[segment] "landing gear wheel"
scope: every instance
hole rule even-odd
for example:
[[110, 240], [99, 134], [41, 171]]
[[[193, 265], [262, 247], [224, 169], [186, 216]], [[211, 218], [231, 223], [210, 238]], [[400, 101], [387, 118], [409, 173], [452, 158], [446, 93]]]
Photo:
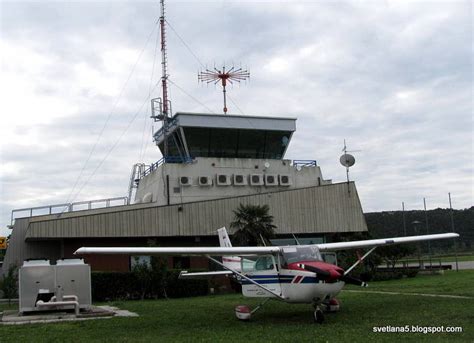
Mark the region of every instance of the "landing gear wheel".
[[322, 324], [324, 320], [324, 314], [322, 310], [318, 307], [314, 312], [314, 321], [319, 324]]

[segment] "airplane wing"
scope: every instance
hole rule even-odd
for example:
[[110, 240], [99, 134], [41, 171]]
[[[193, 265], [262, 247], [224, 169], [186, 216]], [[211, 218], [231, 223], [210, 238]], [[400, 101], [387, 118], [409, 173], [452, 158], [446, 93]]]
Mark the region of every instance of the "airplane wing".
[[[271, 246], [264, 247], [83, 247], [76, 250], [75, 255], [94, 254], [115, 254], [138, 255], [169, 255], [192, 256], [249, 256], [275, 254], [279, 253], [283, 247]], [[453, 238], [459, 237], [458, 233], [446, 233], [442, 234], [424, 235], [401, 237], [344, 242], [316, 244], [320, 251], [331, 251], [381, 246], [422, 241]]]
[[272, 246], [268, 246], [266, 247], [83, 247], [76, 250], [75, 255], [94, 254], [115, 254], [138, 255], [169, 255], [192, 256], [203, 256], [207, 255], [212, 256], [249, 256], [275, 254], [280, 251], [280, 247]]
[[321, 244], [317, 244], [320, 251], [331, 251], [351, 249], [362, 248], [367, 248], [379, 246], [384, 246], [397, 244], [417, 242], [422, 241], [455, 238], [460, 236], [456, 233], [444, 233], [442, 234], [422, 235], [391, 238], [376, 239], [345, 242], [327, 243]]

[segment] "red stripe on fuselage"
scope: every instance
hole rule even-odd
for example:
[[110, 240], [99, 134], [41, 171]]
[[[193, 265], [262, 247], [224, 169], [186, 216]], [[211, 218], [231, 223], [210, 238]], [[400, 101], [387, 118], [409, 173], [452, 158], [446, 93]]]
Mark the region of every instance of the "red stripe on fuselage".
[[[293, 263], [288, 265], [288, 269], [301, 271], [305, 271], [304, 269], [299, 267], [298, 264], [303, 264], [308, 266], [312, 266], [328, 272], [330, 273], [330, 278], [326, 282], [334, 282], [338, 280], [344, 273], [343, 269], [335, 265], [321, 261], [301, 261]], [[296, 280], [292, 282], [296, 284]], [[300, 282], [302, 280], [297, 280]]]
[[292, 283], [299, 283], [303, 278], [303, 276], [299, 275], [294, 278]]

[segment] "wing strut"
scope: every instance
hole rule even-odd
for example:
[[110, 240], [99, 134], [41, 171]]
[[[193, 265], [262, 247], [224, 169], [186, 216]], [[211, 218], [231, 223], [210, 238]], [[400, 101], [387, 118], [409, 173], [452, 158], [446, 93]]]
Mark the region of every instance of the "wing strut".
[[344, 272], [344, 275], [346, 275], [348, 274], [359, 264], [374, 251], [377, 247], [374, 247], [371, 249], [359, 259], [349, 268]]
[[222, 263], [219, 261], [208, 255], [206, 255], [207, 258], [215, 263], [228, 270], [244, 279], [248, 281], [267, 292], [271, 293], [273, 295], [282, 300], [285, 300], [285, 298], [273, 291], [263, 286], [257, 282], [238, 272], [226, 266]]

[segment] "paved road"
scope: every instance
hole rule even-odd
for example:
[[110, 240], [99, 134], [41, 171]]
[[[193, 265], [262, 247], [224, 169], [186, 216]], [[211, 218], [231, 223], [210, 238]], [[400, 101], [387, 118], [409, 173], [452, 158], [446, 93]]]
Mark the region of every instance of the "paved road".
[[[458, 263], [458, 267], [460, 270], [463, 269], [474, 269], [474, 261], [459, 261]], [[456, 263], [454, 262], [444, 262], [443, 265], [451, 265], [453, 270], [457, 269], [456, 268]]]

